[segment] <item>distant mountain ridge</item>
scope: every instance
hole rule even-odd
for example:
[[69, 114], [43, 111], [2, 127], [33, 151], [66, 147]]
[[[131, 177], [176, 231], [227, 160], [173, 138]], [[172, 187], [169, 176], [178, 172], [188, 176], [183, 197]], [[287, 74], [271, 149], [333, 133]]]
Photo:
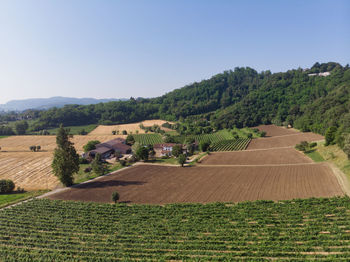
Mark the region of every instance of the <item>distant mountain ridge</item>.
[[29, 109], [47, 109], [55, 107], [62, 107], [65, 105], [70, 104], [87, 105], [91, 104], [104, 103], [114, 101], [123, 101], [129, 99], [106, 99], [84, 98], [77, 98], [67, 97], [55, 96], [57, 97], [45, 98], [38, 98], [18, 100], [12, 100], [4, 104], [0, 104], [0, 110], [7, 111], [13, 110], [16, 111], [23, 111]]

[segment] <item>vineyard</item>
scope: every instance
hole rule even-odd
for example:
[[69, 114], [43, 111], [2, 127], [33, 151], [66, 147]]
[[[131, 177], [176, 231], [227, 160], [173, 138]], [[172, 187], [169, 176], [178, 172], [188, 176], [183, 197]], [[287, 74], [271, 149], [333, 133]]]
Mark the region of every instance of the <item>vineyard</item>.
[[233, 135], [227, 130], [220, 130], [220, 131], [210, 134], [205, 134], [190, 136], [200, 143], [203, 141], [208, 141], [211, 143], [215, 143], [220, 141], [225, 140], [233, 139]]
[[291, 260], [295, 261], [318, 260], [326, 260], [347, 261], [350, 255], [350, 198], [313, 199], [275, 202], [269, 201], [246, 202], [237, 204], [217, 203], [203, 205], [199, 204], [177, 204], [161, 206], [144, 205], [104, 204], [42, 200], [35, 200], [7, 209], [0, 211], [0, 261], [105, 261], [128, 260], [190, 260], [213, 261], [247, 260], [252, 261]]
[[230, 151], [245, 150], [249, 144], [251, 140], [252, 139], [246, 138], [240, 138], [236, 139], [222, 140], [217, 142], [212, 145], [211, 146], [211, 150], [214, 151]]
[[162, 137], [160, 134], [137, 134], [132, 136], [134, 137], [136, 142], [138, 142], [142, 145], [153, 145], [158, 143], [162, 143], [163, 142]]

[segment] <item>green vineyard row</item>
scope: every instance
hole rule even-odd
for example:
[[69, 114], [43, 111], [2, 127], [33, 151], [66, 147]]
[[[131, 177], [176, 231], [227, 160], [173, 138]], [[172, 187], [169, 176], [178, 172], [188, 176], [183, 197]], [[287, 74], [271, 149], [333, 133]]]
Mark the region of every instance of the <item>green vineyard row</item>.
[[284, 261], [291, 260], [295, 261], [322, 260], [346, 261], [350, 256], [350, 198], [339, 198], [298, 200], [274, 202], [270, 201], [261, 201], [240, 203], [186, 204], [174, 204], [162, 206], [150, 205], [105, 204], [43, 200], [34, 200], [0, 211], [0, 261], [92, 261], [149, 260], [157, 261], [172, 260], [229, 261], [235, 260], [264, 261], [277, 260]]

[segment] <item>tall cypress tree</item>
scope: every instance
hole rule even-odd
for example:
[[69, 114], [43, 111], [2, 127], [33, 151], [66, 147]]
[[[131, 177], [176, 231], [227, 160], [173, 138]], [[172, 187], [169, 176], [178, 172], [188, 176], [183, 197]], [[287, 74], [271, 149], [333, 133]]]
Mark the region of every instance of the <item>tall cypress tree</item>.
[[77, 154], [72, 142], [68, 139], [73, 136], [69, 136], [69, 130], [63, 128], [63, 125], [61, 125], [58, 131], [56, 138], [56, 142], [57, 146], [54, 153], [54, 158], [52, 164], [53, 172], [59, 179], [63, 185], [67, 186], [71, 186], [73, 183], [73, 174], [79, 172], [79, 155]]

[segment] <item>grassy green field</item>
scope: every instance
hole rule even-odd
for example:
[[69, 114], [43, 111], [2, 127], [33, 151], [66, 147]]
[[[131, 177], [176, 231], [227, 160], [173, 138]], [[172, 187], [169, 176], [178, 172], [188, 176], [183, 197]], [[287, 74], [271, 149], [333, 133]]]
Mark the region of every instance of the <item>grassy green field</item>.
[[282, 261], [348, 261], [350, 254], [350, 198], [311, 199], [275, 202], [269, 201], [246, 202], [237, 204], [230, 203], [196, 204], [147, 205], [105, 204], [43, 200], [34, 200], [0, 211], [0, 261], [123, 261], [138, 260], [167, 261], [171, 260], [182, 261], [267, 261], [275, 260]]
[[0, 140], [1, 138], [5, 138], [9, 136], [0, 136]]
[[314, 162], [322, 162], [326, 160], [320, 155], [320, 153], [315, 150], [311, 150], [307, 152], [305, 152], [305, 156], [306, 155], [311, 158]]
[[30, 198], [40, 195], [48, 191], [30, 191], [28, 192], [18, 193], [16, 192], [8, 194], [0, 194], [0, 208], [2, 208], [9, 205], [14, 204], [16, 203], [24, 200]]
[[[95, 129], [98, 126], [95, 124], [90, 124], [92, 125], [75, 126], [70, 126], [64, 127], [70, 129], [70, 133], [74, 135], [78, 135], [83, 129], [88, 133]], [[50, 135], [56, 135], [58, 130], [58, 128], [53, 128], [55, 129], [48, 129], [47, 131], [51, 132], [50, 133]]]

